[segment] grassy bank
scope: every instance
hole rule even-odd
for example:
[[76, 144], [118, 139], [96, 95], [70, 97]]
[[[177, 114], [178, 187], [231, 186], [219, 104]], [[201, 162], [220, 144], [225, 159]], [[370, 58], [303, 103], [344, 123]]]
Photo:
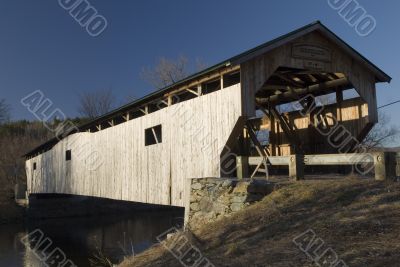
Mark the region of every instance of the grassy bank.
[[[309, 229], [325, 242], [325, 247], [331, 247], [348, 266], [398, 266], [400, 258], [400, 183], [378, 182], [370, 180], [347, 179], [345, 180], [306, 181], [290, 184], [272, 193], [261, 201], [230, 217], [204, 226], [196, 232], [186, 234], [194, 245], [216, 266], [316, 266], [312, 261], [292, 240]], [[156, 245], [147, 251], [123, 262], [120, 266], [182, 266], [162, 245]]]

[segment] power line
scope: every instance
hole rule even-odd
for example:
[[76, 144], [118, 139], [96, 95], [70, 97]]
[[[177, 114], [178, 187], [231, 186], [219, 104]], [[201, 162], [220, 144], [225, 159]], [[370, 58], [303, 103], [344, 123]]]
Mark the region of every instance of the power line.
[[379, 107], [378, 108], [378, 109], [392, 105], [400, 102], [400, 100], [398, 100], [381, 106]]

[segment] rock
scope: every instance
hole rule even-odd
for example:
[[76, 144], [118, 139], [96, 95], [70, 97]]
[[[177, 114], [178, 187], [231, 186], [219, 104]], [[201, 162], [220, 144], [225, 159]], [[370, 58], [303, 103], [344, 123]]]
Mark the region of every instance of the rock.
[[244, 204], [242, 203], [233, 203], [230, 207], [230, 209], [234, 212], [241, 210], [244, 206]]
[[222, 184], [223, 187], [230, 187], [232, 185], [232, 181], [230, 180], [225, 180]]
[[239, 182], [234, 189], [233, 192], [234, 193], [247, 194], [248, 192], [248, 190], [249, 182]]
[[202, 179], [204, 182], [209, 183], [213, 183], [213, 184], [217, 183], [220, 179], [221, 178], [205, 178], [207, 179]]
[[213, 210], [213, 203], [209, 198], [205, 197], [204, 197], [200, 200], [199, 205], [199, 209], [206, 212]]
[[193, 202], [199, 202], [203, 197], [202, 195], [196, 194], [191, 194], [190, 199], [191, 204]]
[[190, 204], [190, 209], [193, 211], [199, 211], [200, 209], [199, 203], [195, 202]]
[[198, 196], [203, 197], [205, 194], [205, 192], [201, 190], [197, 191], [194, 193]]
[[214, 203], [213, 208], [214, 212], [218, 214], [225, 214], [225, 213], [227, 209], [229, 207], [221, 203]]
[[192, 224], [196, 228], [209, 222], [214, 221], [220, 218], [229, 216], [234, 212], [244, 209], [252, 203], [260, 200], [266, 195], [274, 190], [275, 184], [264, 180], [238, 180], [226, 178], [214, 178], [209, 177], [203, 178], [193, 179], [191, 185], [192, 191], [190, 197], [190, 201], [189, 224]]
[[231, 200], [232, 203], [242, 203], [246, 202], [247, 196], [248, 195], [244, 195], [240, 196], [234, 196]]
[[204, 219], [209, 221], [215, 219], [216, 217], [216, 215], [214, 211], [210, 211], [212, 212], [205, 213], [203, 216]]
[[191, 185], [191, 188], [195, 190], [200, 190], [202, 188], [202, 184], [200, 183], [195, 183]]

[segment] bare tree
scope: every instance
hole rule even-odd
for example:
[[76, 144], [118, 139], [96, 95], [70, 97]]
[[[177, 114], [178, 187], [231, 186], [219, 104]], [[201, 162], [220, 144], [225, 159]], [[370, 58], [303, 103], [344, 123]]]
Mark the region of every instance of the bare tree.
[[383, 147], [389, 145], [397, 140], [400, 133], [400, 129], [397, 126], [390, 124], [390, 118], [387, 114], [383, 112], [379, 112], [378, 116], [379, 120], [378, 122], [362, 142], [363, 147], [369, 150], [378, 147]]
[[188, 58], [182, 55], [175, 60], [168, 59], [164, 57], [162, 57], [154, 68], [143, 68], [141, 74], [142, 79], [149, 83], [151, 85], [158, 89], [165, 87], [185, 78], [192, 72], [197, 71], [204, 69], [206, 65], [203, 61], [197, 58], [193, 65], [194, 65], [193, 71], [191, 70]]
[[10, 108], [8, 104], [6, 103], [5, 99], [0, 99], [0, 124], [1, 124], [8, 121], [10, 118]]
[[79, 104], [78, 110], [81, 115], [88, 118], [92, 119], [102, 115], [110, 111], [114, 106], [116, 100], [111, 90], [101, 90], [94, 92], [86, 92], [81, 94]]

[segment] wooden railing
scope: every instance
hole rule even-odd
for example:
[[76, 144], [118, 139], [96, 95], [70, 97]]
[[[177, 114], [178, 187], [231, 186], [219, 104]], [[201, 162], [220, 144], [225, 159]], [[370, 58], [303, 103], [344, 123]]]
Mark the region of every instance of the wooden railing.
[[[349, 165], [368, 165], [372, 166], [371, 170], [374, 170], [376, 180], [397, 179], [398, 173], [396, 173], [398, 159], [400, 159], [400, 153], [392, 152], [374, 152], [370, 153], [358, 153], [336, 154], [306, 155], [297, 154], [288, 156], [268, 156], [269, 165], [276, 166], [289, 166], [289, 177], [297, 180], [304, 179], [304, 166], [324, 166], [328, 165], [332, 166]], [[248, 175], [249, 166], [258, 166], [264, 159], [263, 157], [251, 156], [247, 157], [243, 156], [237, 156], [237, 172], [238, 178], [250, 177]]]

